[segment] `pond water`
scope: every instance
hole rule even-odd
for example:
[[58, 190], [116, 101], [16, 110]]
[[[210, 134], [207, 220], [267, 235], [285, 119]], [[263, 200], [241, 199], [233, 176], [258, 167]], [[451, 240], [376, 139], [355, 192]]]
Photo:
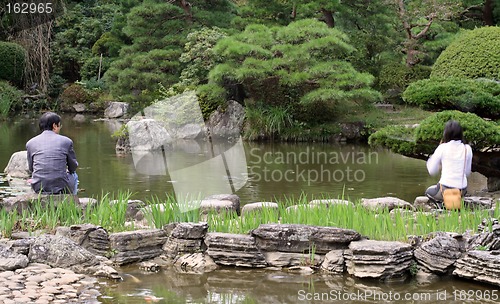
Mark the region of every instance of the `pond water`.
[[[240, 197], [242, 204], [260, 201], [271, 201], [288, 197], [298, 197], [302, 194], [313, 196], [345, 197], [352, 199], [394, 196], [412, 202], [415, 197], [423, 194], [427, 186], [437, 182], [438, 178], [429, 176], [424, 161], [409, 158], [381, 149], [376, 149], [363, 145], [345, 145], [322, 143], [249, 143], [243, 142], [233, 160], [242, 160], [237, 166], [237, 174], [232, 174], [232, 184], [239, 184], [236, 192]], [[80, 197], [96, 197], [108, 192], [114, 193], [130, 190], [135, 198], [147, 200], [153, 196], [164, 197], [166, 193], [172, 194], [175, 186], [181, 185], [182, 176], [171, 174], [166, 169], [171, 169], [180, 163], [186, 166], [205, 160], [203, 153], [211, 149], [204, 145], [184, 147], [182, 153], [166, 150], [158, 159], [154, 155], [146, 161], [138, 161], [130, 155], [120, 155], [115, 152], [115, 142], [110, 135], [120, 127], [119, 122], [95, 121], [92, 117], [76, 116], [64, 116], [61, 134], [68, 136], [73, 139], [75, 149], [80, 166], [77, 171], [80, 179]], [[25, 149], [25, 142], [39, 133], [36, 119], [16, 119], [12, 121], [0, 121], [0, 169], [5, 168], [12, 153]], [[199, 169], [190, 169], [184, 177], [183, 183], [193, 192], [211, 182], [220, 178], [227, 178], [229, 171], [200, 165]], [[480, 190], [486, 186], [486, 180], [479, 174], [473, 174], [470, 180], [470, 189]], [[0, 186], [5, 185], [0, 178]]]
[[[270, 201], [286, 197], [298, 197], [302, 194], [312, 197], [347, 197], [353, 199], [395, 196], [411, 202], [425, 191], [426, 187], [436, 182], [438, 178], [428, 176], [424, 161], [407, 158], [382, 149], [376, 149], [363, 145], [346, 145], [315, 143], [293, 144], [279, 143], [241, 143], [236, 154], [227, 153], [224, 160], [225, 170], [203, 165], [196, 170], [190, 169], [185, 182], [192, 191], [221, 178], [231, 181], [231, 188], [236, 188], [242, 204], [260, 201]], [[105, 303], [143, 303], [147, 302], [174, 303], [330, 303], [340, 302], [361, 303], [410, 303], [418, 300], [404, 301], [388, 298], [390, 293], [407, 294], [414, 297], [431, 297], [425, 303], [461, 303], [468, 299], [463, 292], [491, 290], [495, 288], [458, 280], [450, 280], [424, 285], [415, 282], [388, 284], [355, 280], [349, 277], [316, 275], [306, 276], [277, 271], [230, 269], [218, 270], [209, 274], [179, 274], [169, 270], [158, 273], [146, 273], [134, 268], [121, 268], [126, 281], [119, 283], [105, 282], [104, 293], [108, 296], [101, 299]], [[199, 164], [206, 159], [206, 151], [210, 149], [213, 156], [218, 153], [204, 143], [179, 150], [165, 150], [158, 156], [153, 155], [139, 160], [129, 155], [120, 155], [115, 152], [115, 142], [110, 135], [121, 126], [118, 122], [95, 121], [91, 116], [63, 116], [62, 134], [72, 138], [79, 163], [80, 197], [96, 197], [108, 192], [131, 191], [134, 198], [146, 200], [154, 196], [163, 197], [174, 192], [175, 185], [184, 177], [166, 169]], [[0, 122], [0, 169], [5, 168], [12, 153], [25, 149], [25, 142], [39, 133], [36, 119], [18, 119]], [[487, 181], [475, 173], [470, 180], [470, 188], [479, 190], [485, 187]], [[340, 296], [344, 297], [357, 294], [356, 298], [335, 300]], [[7, 185], [0, 175], [0, 188]], [[365, 298], [377, 293], [380, 298]], [[232, 162], [231, 157], [242, 161]], [[323, 300], [314, 300], [321, 295]], [[475, 301], [481, 304], [488, 301]]]
[[134, 268], [124, 268], [128, 275], [123, 282], [106, 285], [101, 289], [107, 296], [101, 299], [105, 303], [142, 303], [151, 302], [175, 304], [180, 303], [218, 303], [231, 304], [242, 303], [249, 304], [264, 303], [268, 304], [281, 303], [285, 304], [304, 303], [412, 303], [498, 303], [500, 295], [496, 287], [477, 284], [459, 280], [446, 280], [424, 283], [413, 280], [405, 282], [388, 282], [384, 283], [368, 280], [356, 280], [348, 276], [340, 275], [302, 275], [279, 271], [261, 270], [250, 270], [230, 268], [220, 269], [207, 274], [182, 274], [171, 271], [156, 273], [147, 273]]

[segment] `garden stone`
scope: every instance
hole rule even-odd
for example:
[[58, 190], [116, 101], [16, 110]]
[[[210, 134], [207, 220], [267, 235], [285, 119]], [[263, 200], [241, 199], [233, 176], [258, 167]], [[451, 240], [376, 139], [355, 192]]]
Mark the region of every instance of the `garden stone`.
[[42, 235], [34, 241], [30, 248], [30, 251], [28, 257], [30, 262], [43, 263], [51, 266], [70, 269], [73, 267], [77, 267], [94, 266], [98, 264], [98, 261], [93, 254], [81, 247], [73, 241], [67, 238], [60, 236], [46, 235]]
[[72, 105], [72, 109], [73, 108], [75, 112], [80, 113], [82, 113], [86, 111], [86, 105], [81, 103], [76, 104]]
[[371, 240], [362, 240], [349, 243], [349, 249], [345, 251], [344, 255], [346, 262], [347, 272], [357, 278], [369, 278], [383, 280], [392, 279], [405, 279], [409, 272], [413, 256], [412, 245], [400, 242], [375, 241]]
[[312, 244], [314, 244], [314, 249], [317, 254], [325, 254], [330, 251], [336, 249], [345, 249], [350, 242], [361, 239], [361, 235], [354, 230], [331, 227], [324, 227], [295, 224], [262, 224], [250, 233], [256, 238], [257, 247], [264, 251], [273, 251], [303, 253], [312, 250]]
[[61, 194], [57, 195], [42, 195], [34, 193], [27, 193], [29, 194], [18, 195], [20, 196], [9, 197], [0, 202], [2, 208], [9, 212], [15, 210], [21, 214], [23, 210], [28, 210], [34, 202], [40, 201], [42, 206], [47, 206], [47, 204], [52, 203], [56, 205], [70, 200], [74, 200], [74, 196], [72, 195]]
[[474, 250], [481, 247], [490, 250], [496, 250], [500, 249], [500, 224], [497, 219], [492, 219], [493, 221], [490, 232], [488, 226], [489, 225], [487, 220], [483, 220], [483, 222], [479, 225], [478, 229], [481, 233], [474, 235], [468, 239], [467, 250]]
[[401, 208], [405, 209], [414, 210], [414, 207], [410, 203], [398, 198], [392, 197], [380, 197], [382, 198], [365, 199], [361, 199], [361, 203], [364, 207], [368, 209], [375, 210], [386, 209], [390, 211], [396, 208]]
[[474, 280], [474, 281], [486, 283], [498, 286], [500, 286], [500, 256], [498, 251], [485, 251], [473, 250], [466, 253], [462, 258], [458, 259], [455, 265], [456, 267], [452, 274], [460, 277]]
[[274, 267], [288, 267], [304, 265], [320, 266], [324, 259], [324, 255], [313, 254], [315, 255], [299, 253], [275, 252], [264, 252], [265, 259], [268, 265]]
[[[128, 220], [132, 220], [136, 218], [137, 213], [146, 205], [143, 201], [139, 200], [128, 200], [127, 203], [126, 219]], [[110, 201], [111, 206], [112, 205], [119, 203], [119, 200], [114, 200]]]
[[56, 235], [64, 236], [74, 241], [81, 246], [86, 249], [90, 252], [96, 255], [105, 256], [109, 254], [110, 248], [110, 244], [109, 237], [107, 231], [103, 227], [97, 226], [90, 224], [83, 224], [81, 225], [73, 225], [70, 227], [58, 227], [56, 231]]
[[126, 125], [128, 130], [130, 147], [132, 151], [151, 151], [160, 149], [166, 145], [170, 145], [172, 141], [171, 135], [169, 133], [165, 128], [162, 123], [157, 121], [153, 119], [143, 119], [139, 120], [133, 120], [129, 121]]
[[494, 200], [492, 198], [484, 197], [472, 196], [470, 197], [464, 197], [464, 207], [466, 207], [472, 209], [488, 209], [492, 208], [494, 204]]
[[185, 254], [180, 256], [175, 260], [173, 264], [174, 268], [177, 272], [186, 273], [203, 273], [210, 272], [218, 268], [217, 264], [214, 261], [208, 254], [198, 252], [198, 253]]
[[277, 203], [271, 202], [255, 202], [257, 203], [252, 203], [244, 205], [241, 211], [241, 216], [248, 214], [252, 215], [254, 213], [258, 213], [262, 212], [262, 209], [273, 210], [278, 211], [279, 207]]
[[240, 104], [234, 100], [230, 100], [224, 108], [220, 107], [214, 112], [210, 116], [207, 123], [208, 128], [211, 136], [215, 138], [221, 138], [234, 139], [239, 138], [242, 129], [245, 113], [244, 107]]
[[204, 200], [212, 200], [231, 201], [233, 204], [233, 209], [236, 210], [237, 214], [240, 215], [240, 208], [241, 204], [240, 203], [240, 199], [238, 195], [234, 194], [215, 194], [217, 195], [212, 195], [205, 198]]
[[20, 151], [12, 154], [6, 167], [4, 171], [9, 177], [14, 178], [27, 179], [31, 176], [29, 170], [27, 158], [27, 151]]
[[442, 275], [450, 273], [453, 271], [452, 267], [461, 254], [459, 242], [454, 237], [448, 236], [440, 235], [424, 243], [413, 252], [417, 263], [429, 270], [430, 272]]
[[181, 223], [177, 223], [171, 232], [170, 236], [174, 238], [185, 239], [202, 239], [206, 236], [208, 229], [208, 223], [204, 222], [195, 223], [187, 222], [183, 222]]
[[163, 252], [162, 247], [168, 237], [166, 231], [162, 229], [151, 229], [147, 230], [131, 231], [115, 233], [109, 235], [111, 251], [115, 253], [111, 259], [115, 264], [122, 265], [152, 259], [162, 254]]
[[182, 254], [189, 253], [199, 252], [203, 250], [203, 239], [186, 239], [169, 237], [165, 243], [162, 248], [167, 257], [171, 258], [175, 258], [177, 256]]
[[34, 236], [30, 235], [27, 236], [22, 238], [14, 239], [14, 234], [13, 234], [10, 239], [8, 239], [0, 241], [0, 246], [2, 246], [8, 248], [17, 254], [28, 255], [30, 246], [34, 242], [35, 238]]
[[323, 262], [321, 265], [321, 269], [326, 272], [334, 274], [343, 274], [344, 272], [345, 267], [344, 250], [332, 250], [326, 254]]
[[111, 118], [111, 119], [115, 118], [119, 118], [127, 114], [129, 106], [129, 104], [127, 103], [121, 102], [117, 102], [111, 101], [107, 107], [104, 112], [104, 116], [107, 118]]
[[91, 207], [95, 207], [98, 203], [97, 199], [91, 198], [87, 198], [83, 197], [85, 198], [79, 198], [78, 201], [79, 206], [84, 210], [89, 206]]
[[28, 265], [29, 261], [27, 256], [22, 254], [17, 253], [9, 248], [4, 247], [0, 245], [0, 271], [8, 271], [26, 267]]
[[205, 242], [207, 246], [207, 253], [214, 261], [217, 264], [229, 266], [252, 267], [259, 268], [267, 266], [265, 258], [256, 246], [255, 243], [255, 238], [249, 235], [222, 233], [208, 233], [205, 239]]
[[313, 200], [309, 202], [309, 205], [325, 205], [328, 207], [332, 205], [342, 205], [353, 206], [353, 204], [347, 200], [339, 199], [316, 199], [318, 200]]
[[178, 139], [189, 140], [193, 140], [197, 138], [201, 137], [205, 135], [204, 128], [202, 125], [194, 123], [184, 124], [183, 126], [176, 129], [175, 137]]
[[418, 196], [417, 198], [416, 196], [413, 206], [414, 206], [416, 210], [421, 211], [428, 212], [436, 208], [435, 207], [434, 205], [427, 196]]
[[214, 212], [217, 213], [221, 213], [225, 211], [227, 212], [231, 212], [231, 211], [237, 214], [240, 214], [239, 205], [237, 205], [233, 202], [229, 200], [206, 199], [202, 200], [199, 206], [199, 211], [201, 215], [207, 215]]

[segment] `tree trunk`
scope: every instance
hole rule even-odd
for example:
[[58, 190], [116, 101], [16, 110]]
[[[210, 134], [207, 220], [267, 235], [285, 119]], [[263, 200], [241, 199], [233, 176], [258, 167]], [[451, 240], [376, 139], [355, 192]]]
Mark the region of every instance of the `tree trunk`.
[[484, 25], [491, 26], [495, 25], [494, 24], [493, 15], [493, 0], [485, 0], [484, 6], [483, 9], [483, 19]]
[[192, 24], [193, 18], [191, 10], [191, 5], [188, 1], [182, 0], [180, 1], [180, 5], [182, 9], [183, 9], [186, 15], [186, 18], [190, 24], [191, 22]]
[[333, 11], [327, 10], [323, 8], [322, 7], [321, 11], [323, 14], [323, 16], [328, 27], [333, 28], [334, 28], [335, 24], [335, 21], [333, 15]]

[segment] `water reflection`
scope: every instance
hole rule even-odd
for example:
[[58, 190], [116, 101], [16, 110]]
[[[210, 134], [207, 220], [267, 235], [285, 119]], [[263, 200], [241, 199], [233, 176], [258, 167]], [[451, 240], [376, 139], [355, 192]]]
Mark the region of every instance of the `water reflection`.
[[414, 279], [404, 283], [398, 282], [382, 283], [378, 281], [364, 280], [358, 280], [348, 276], [338, 275], [316, 274], [307, 276], [280, 271], [266, 270], [250, 270], [231, 268], [220, 269], [208, 274], [182, 274], [169, 270], [158, 273], [146, 273], [134, 268], [123, 268], [122, 270], [131, 275], [122, 283], [109, 283], [106, 293], [111, 299], [100, 299], [105, 303], [142, 303], [146, 302], [169, 303], [222, 303], [226, 304], [251, 303], [289, 304], [300, 303], [426, 303], [498, 303], [500, 295], [498, 289], [493, 286], [486, 286], [459, 280], [444, 279], [430, 283], [420, 284]]

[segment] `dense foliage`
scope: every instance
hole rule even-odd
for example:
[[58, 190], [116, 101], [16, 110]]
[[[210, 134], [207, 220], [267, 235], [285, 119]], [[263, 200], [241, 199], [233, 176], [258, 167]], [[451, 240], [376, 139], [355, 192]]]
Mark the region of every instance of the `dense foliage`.
[[383, 146], [388, 148], [397, 153], [413, 157], [426, 159], [428, 155], [432, 153], [439, 143], [442, 138], [445, 123], [452, 119], [458, 121], [464, 129], [464, 137], [471, 145], [473, 150], [477, 151], [500, 146], [500, 126], [493, 122], [487, 121], [476, 115], [471, 113], [465, 113], [458, 111], [443, 111], [432, 115], [423, 121], [418, 127], [414, 128], [402, 126], [392, 126], [386, 127], [372, 134], [369, 139], [369, 143], [374, 146]]
[[500, 79], [500, 44], [500, 27], [484, 27], [469, 31], [461, 35], [451, 44], [441, 54], [434, 65], [431, 77], [457, 77], [473, 79], [479, 78]]
[[22, 92], [5, 81], [0, 80], [0, 117], [7, 117], [10, 111], [14, 109], [18, 105], [22, 102], [21, 95], [22, 97]]
[[6, 80], [18, 85], [22, 84], [22, 78], [24, 73], [25, 63], [25, 51], [20, 45], [13, 43], [0, 41], [0, 80]]
[[217, 26], [221, 27], [228, 26], [233, 15], [233, 10], [230, 2], [224, 0], [216, 1], [169, 1], [150, 0], [133, 7], [128, 14], [126, 24], [123, 28], [123, 32], [131, 42], [120, 50], [119, 59], [113, 62], [105, 76], [108, 85], [114, 95], [122, 97], [123, 100], [135, 103], [138, 106], [146, 106], [158, 97], [157, 92], [159, 83], [168, 88], [178, 82], [183, 66], [180, 58], [189, 33], [204, 26]]
[[465, 112], [472, 112], [477, 114], [482, 117], [496, 118], [500, 117], [500, 83], [498, 82], [486, 79], [478, 79], [474, 80], [470, 79], [451, 77], [446, 78], [432, 78], [418, 81], [413, 83], [407, 88], [403, 94], [403, 99], [409, 104], [418, 106], [424, 109], [433, 110], [437, 110], [456, 109]]
[[[285, 27], [269, 27], [262, 25], [248, 25], [244, 32], [221, 40], [216, 46], [214, 50], [224, 63], [217, 65], [210, 73], [209, 80], [225, 88], [229, 91], [240, 85], [241, 94], [246, 97], [245, 101], [248, 106], [256, 105], [286, 107], [290, 109], [293, 119], [310, 123], [330, 121], [349, 110], [366, 103], [380, 100], [380, 93], [370, 88], [374, 78], [371, 74], [358, 72], [346, 59], [355, 49], [348, 43], [347, 35], [338, 30], [329, 28], [323, 23], [310, 19], [293, 22]], [[240, 96], [232, 96], [236, 99]]]

